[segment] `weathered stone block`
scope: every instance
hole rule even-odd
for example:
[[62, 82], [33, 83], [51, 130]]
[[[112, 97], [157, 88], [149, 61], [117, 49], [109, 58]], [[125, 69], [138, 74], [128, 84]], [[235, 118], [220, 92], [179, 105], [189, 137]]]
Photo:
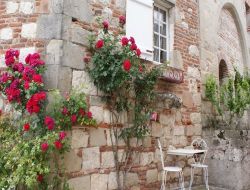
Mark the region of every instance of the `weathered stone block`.
[[101, 99], [103, 98], [99, 96], [90, 96], [90, 105], [93, 106], [105, 106], [105, 102]]
[[46, 64], [52, 64], [56, 65], [60, 64], [62, 56], [63, 56], [63, 40], [51, 40], [47, 46], [46, 49], [47, 54], [46, 55]]
[[169, 127], [173, 127], [174, 125], [175, 119], [175, 115], [173, 114], [170, 115], [160, 114], [160, 120], [159, 118], [160, 123]]
[[91, 10], [91, 9], [90, 5], [89, 0], [66, 0], [68, 1], [64, 1], [64, 8], [63, 13], [67, 15], [78, 19], [82, 21], [89, 22], [91, 22], [93, 17]]
[[70, 29], [71, 33], [71, 37], [70, 35], [71, 38], [70, 38], [72, 42], [83, 45], [84, 46], [88, 46], [88, 37], [91, 33], [88, 31], [77, 25], [72, 25]]
[[116, 6], [120, 9], [121, 9], [125, 11], [126, 7], [126, 1], [122, 0], [116, 0]]
[[139, 179], [138, 174], [134, 173], [129, 173], [128, 172], [127, 177], [126, 185], [129, 186], [137, 185], [139, 183]]
[[82, 156], [83, 160], [82, 165], [82, 169], [85, 170], [91, 169], [100, 168], [100, 152], [99, 147], [94, 147], [90, 148], [85, 148], [84, 147]]
[[73, 71], [72, 83], [72, 87], [77, 88], [81, 87], [81, 91], [85, 93], [85, 94], [92, 95], [97, 95], [97, 89], [93, 83], [91, 81], [87, 72], [83, 71]]
[[65, 42], [67, 43], [64, 43], [63, 48], [64, 53], [62, 63], [65, 66], [72, 67], [72, 68], [81, 70], [84, 69], [85, 65], [83, 61], [84, 53], [82, 47], [78, 45], [69, 42]]
[[71, 90], [72, 74], [72, 69], [69, 67], [60, 67], [58, 78], [58, 89], [61, 91], [65, 92], [69, 92]]
[[21, 1], [19, 9], [20, 14], [21, 13], [26, 14], [28, 15], [33, 13], [34, 11], [35, 5], [35, 1], [33, 0], [29, 0], [31, 1]]
[[150, 137], [145, 137], [142, 141], [143, 148], [144, 147], [146, 147], [147, 148], [152, 146], [152, 138]]
[[153, 137], [161, 137], [162, 136], [164, 131], [162, 125], [160, 123], [154, 122], [152, 124], [152, 133], [151, 133]]
[[199, 124], [197, 124], [193, 126], [188, 126], [184, 129], [186, 129], [186, 134], [187, 136], [191, 136], [196, 135], [197, 136], [202, 134], [202, 126]]
[[196, 45], [192, 45], [190, 46], [189, 46], [188, 50], [190, 55], [192, 56], [199, 57], [199, 50], [197, 46]]
[[200, 81], [201, 75], [199, 69], [200, 68], [194, 67], [188, 67], [187, 72], [187, 76], [190, 77], [197, 79], [199, 79]]
[[105, 129], [101, 128], [96, 128], [98, 129], [91, 128], [90, 131], [90, 146], [103, 146], [107, 144], [105, 134]]
[[91, 106], [90, 109], [91, 113], [92, 111], [93, 116], [96, 120], [98, 123], [102, 122], [104, 118], [104, 111], [103, 107], [95, 106]]
[[83, 130], [78, 129], [74, 129], [73, 131], [72, 129], [72, 133], [71, 146], [73, 148], [84, 148], [88, 146], [88, 141], [89, 137], [88, 133], [83, 131]]
[[50, 3], [49, 5], [49, 9], [51, 13], [59, 14], [63, 12], [63, 0], [50, 0], [49, 3]]
[[201, 122], [201, 114], [199, 113], [191, 113], [190, 116], [191, 120], [193, 124], [200, 124]]
[[108, 190], [114, 190], [118, 188], [117, 179], [116, 172], [111, 172], [108, 177]]
[[44, 80], [45, 88], [48, 89], [54, 89], [58, 87], [58, 73], [59, 75], [60, 66], [58, 65], [47, 65], [47, 69], [44, 75]]
[[91, 185], [90, 180], [91, 182], [90, 176], [85, 176], [81, 177], [73, 178], [68, 181], [70, 188], [74, 189], [75, 190], [89, 190], [91, 189]]
[[176, 50], [174, 50], [173, 53], [173, 61], [171, 61], [170, 66], [178, 69], [183, 69], [183, 61], [182, 56], [180, 51]]
[[185, 127], [183, 126], [174, 126], [173, 129], [173, 135], [176, 136], [184, 135], [185, 133]]
[[26, 23], [28, 24], [24, 24], [22, 25], [21, 36], [24, 38], [34, 38], [36, 37], [37, 25], [36, 23]]
[[101, 167], [104, 168], [108, 168], [115, 167], [114, 154], [113, 152], [102, 152], [101, 157]]
[[19, 4], [17, 2], [13, 1], [8, 1], [10, 2], [6, 2], [6, 13], [9, 14], [15, 13], [18, 9]]
[[155, 156], [153, 152], [144, 152], [140, 154], [140, 165], [145, 166], [150, 164], [154, 162], [155, 158]]
[[146, 177], [146, 179], [147, 183], [151, 183], [159, 181], [158, 180], [158, 170], [156, 169], [152, 169], [154, 170], [147, 170]]
[[108, 182], [108, 175], [106, 174], [92, 174], [91, 177], [91, 190], [107, 190]]
[[60, 39], [61, 37], [61, 31], [62, 19], [62, 15], [60, 14], [52, 14], [48, 15], [42, 15], [38, 18], [37, 25], [37, 38], [46, 39]]
[[0, 30], [0, 40], [9, 40], [13, 38], [13, 30], [12, 29], [8, 27], [9, 28], [4, 28]]
[[77, 153], [78, 150], [74, 150], [72, 148], [69, 152], [65, 153], [63, 162], [66, 170], [68, 172], [73, 172], [80, 171], [82, 167], [82, 158], [77, 155], [78, 151]]

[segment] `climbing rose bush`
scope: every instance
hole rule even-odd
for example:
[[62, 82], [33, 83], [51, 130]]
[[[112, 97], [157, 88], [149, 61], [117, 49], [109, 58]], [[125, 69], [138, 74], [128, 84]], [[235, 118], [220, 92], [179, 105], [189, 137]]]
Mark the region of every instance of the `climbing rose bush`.
[[5, 113], [0, 115], [0, 140], [1, 144], [0, 151], [0, 189], [8, 189], [13, 187], [29, 189], [62, 189], [67, 189], [66, 179], [63, 175], [63, 172], [58, 164], [62, 156], [69, 149], [69, 144], [66, 133], [62, 127], [56, 124], [57, 118], [46, 113], [46, 104], [47, 94], [44, 88], [44, 82], [42, 75], [45, 70], [45, 64], [38, 53], [30, 54], [27, 56], [24, 63], [19, 62], [19, 50], [9, 49], [5, 55], [5, 63], [7, 68], [0, 76], [0, 90], [2, 97], [6, 99], [7, 103], [11, 105], [13, 109], [10, 113]]

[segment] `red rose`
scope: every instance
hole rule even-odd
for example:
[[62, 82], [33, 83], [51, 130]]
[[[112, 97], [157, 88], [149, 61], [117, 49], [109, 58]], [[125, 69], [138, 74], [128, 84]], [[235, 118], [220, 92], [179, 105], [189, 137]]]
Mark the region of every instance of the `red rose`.
[[90, 112], [87, 112], [87, 116], [88, 118], [92, 118], [92, 112], [88, 111]]
[[42, 143], [41, 146], [41, 150], [44, 152], [46, 152], [49, 147], [48, 143], [46, 142], [44, 143]]
[[85, 110], [82, 108], [79, 109], [79, 114], [82, 116], [86, 115], [85, 114]]
[[23, 129], [25, 131], [29, 131], [30, 127], [29, 123], [25, 123], [27, 124], [24, 124]]
[[124, 16], [120, 16], [119, 18], [119, 22], [122, 26], [123, 25], [126, 23], [126, 17]]
[[136, 50], [136, 53], [139, 58], [141, 54], [141, 51], [138, 47]]
[[109, 25], [108, 21], [103, 21], [103, 24], [102, 22], [104, 30], [108, 30], [109, 26]]
[[7, 88], [5, 91], [5, 92], [7, 96], [8, 101], [11, 102], [15, 101], [19, 102], [20, 100], [21, 91], [19, 89], [13, 88]]
[[132, 37], [130, 37], [129, 42], [130, 40], [131, 44], [135, 44], [135, 39]]
[[38, 182], [42, 182], [43, 180], [43, 175], [39, 174], [37, 176], [37, 180]]
[[53, 118], [52, 118], [48, 116], [46, 116], [44, 120], [45, 125], [47, 126], [48, 130], [53, 130], [54, 128], [55, 123]]
[[121, 41], [122, 45], [123, 46], [129, 45], [128, 44], [129, 41], [127, 37], [122, 37]]
[[123, 63], [123, 67], [125, 71], [129, 71], [131, 67], [131, 63], [130, 60], [125, 60]]
[[89, 63], [91, 59], [90, 57], [86, 56], [85, 56], [83, 60], [84, 60], [85, 63]]
[[134, 43], [133, 42], [130, 46], [130, 50], [132, 51], [137, 49], [137, 45]]
[[62, 131], [59, 133], [59, 139], [62, 140], [67, 136], [66, 132]]
[[99, 40], [98, 40], [96, 44], [96, 48], [99, 49], [103, 47], [104, 43], [105, 42], [101, 39]]
[[39, 84], [43, 82], [42, 77], [41, 75], [37, 74], [35, 74], [35, 76], [34, 74], [32, 79], [35, 83], [39, 83]]
[[76, 123], [77, 119], [77, 116], [75, 114], [71, 116], [71, 120], [72, 124]]
[[56, 149], [60, 150], [62, 147], [62, 143], [58, 140], [59, 141], [55, 141], [54, 144], [56, 148]]
[[15, 71], [19, 71], [17, 72], [22, 73], [24, 69], [24, 65], [21, 63], [17, 63], [19, 64], [15, 64], [13, 67], [13, 70]]
[[8, 50], [7, 50], [5, 55], [5, 59], [7, 59], [11, 57], [15, 57], [18, 58], [20, 53], [18, 50], [10, 49]]
[[62, 111], [63, 116], [64, 115], [67, 115], [69, 112], [67, 108], [65, 106]]
[[28, 90], [30, 86], [28, 81], [25, 81], [24, 84], [24, 89], [27, 90]]
[[12, 65], [12, 63], [13, 65], [15, 61], [14, 57], [10, 57], [6, 59], [5, 62], [6, 66], [8, 66], [8, 67]]

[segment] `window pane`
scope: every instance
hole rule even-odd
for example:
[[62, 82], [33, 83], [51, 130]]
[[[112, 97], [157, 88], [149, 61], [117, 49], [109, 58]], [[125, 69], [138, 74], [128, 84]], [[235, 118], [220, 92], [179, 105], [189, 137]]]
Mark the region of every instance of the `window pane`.
[[154, 46], [160, 47], [159, 46], [159, 36], [156, 34], [154, 34]]
[[159, 20], [165, 22], [166, 22], [166, 11], [159, 9]]
[[154, 49], [154, 61], [159, 62], [159, 49], [155, 48]]
[[157, 21], [155, 19], [154, 22], [154, 30], [155, 32], [159, 32], [159, 26]]
[[166, 43], [166, 38], [164, 37], [160, 37], [160, 44], [161, 44], [160, 48], [164, 50], [168, 49], [167, 48]]
[[161, 34], [166, 36], [166, 24], [161, 23], [160, 26], [160, 32]]
[[165, 63], [167, 59], [167, 53], [164, 51], [160, 51], [160, 61], [161, 63]]
[[156, 7], [154, 7], [154, 19], [158, 19], [158, 8]]

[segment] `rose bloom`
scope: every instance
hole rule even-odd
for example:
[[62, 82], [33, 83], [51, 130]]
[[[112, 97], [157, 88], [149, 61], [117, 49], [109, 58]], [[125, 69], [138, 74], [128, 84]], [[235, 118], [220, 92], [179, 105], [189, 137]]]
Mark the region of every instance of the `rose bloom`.
[[109, 25], [108, 21], [103, 21], [102, 25], [103, 23], [103, 27], [106, 31], [107, 29], [108, 31]]
[[24, 89], [27, 90], [28, 90], [30, 86], [28, 81], [25, 81], [24, 84]]
[[55, 124], [54, 119], [48, 116], [46, 116], [44, 120], [45, 125], [47, 126], [48, 130], [53, 130]]
[[13, 65], [15, 61], [14, 57], [10, 57], [6, 59], [5, 62], [6, 66], [8, 66], [8, 67], [12, 65], [12, 63]]
[[20, 53], [19, 50], [10, 49], [6, 51], [5, 55], [5, 59], [8, 59], [10, 57], [14, 57], [18, 58]]
[[137, 49], [137, 45], [134, 43], [130, 45], [130, 47], [131, 51], [132, 51]]
[[44, 152], [46, 152], [49, 147], [48, 143], [46, 142], [44, 143], [42, 143], [41, 146], [41, 150]]
[[60, 150], [62, 147], [62, 143], [58, 140], [54, 142], [54, 144], [56, 148], [56, 149]]
[[125, 71], [129, 71], [131, 67], [131, 63], [130, 60], [125, 60], [123, 63], [123, 67]]
[[59, 133], [59, 139], [62, 140], [67, 136], [66, 132], [62, 131]]
[[39, 84], [43, 82], [42, 77], [40, 74], [36, 74], [34, 75], [33, 75], [32, 79], [34, 82], [39, 83]]
[[103, 47], [104, 43], [105, 42], [101, 39], [99, 40], [98, 40], [96, 44], [96, 48], [99, 49]]
[[82, 116], [86, 115], [85, 114], [85, 110], [82, 108], [79, 109], [79, 114]]
[[92, 118], [92, 112], [88, 111], [90, 112], [87, 112], [87, 116], [88, 118]]
[[135, 44], [135, 39], [132, 37], [130, 37], [129, 42], [130, 40], [131, 44]]
[[43, 180], [43, 175], [39, 174], [37, 176], [37, 180], [38, 182], [42, 182]]
[[77, 119], [77, 114], [76, 116], [75, 114], [71, 116], [71, 120], [72, 124], [76, 123]]
[[139, 58], [141, 54], [141, 51], [138, 47], [136, 50], [136, 54]]
[[19, 71], [17, 72], [22, 73], [24, 69], [24, 65], [21, 63], [17, 63], [19, 64], [15, 64], [13, 67], [13, 70], [15, 71]]
[[62, 111], [63, 116], [64, 115], [67, 115], [69, 112], [67, 108], [65, 106]]
[[119, 22], [122, 26], [123, 25], [126, 23], [126, 17], [122, 15], [122, 16], [119, 17]]
[[122, 45], [123, 46], [124, 46], [128, 45], [129, 41], [127, 37], [122, 37], [121, 41]]
[[25, 131], [29, 131], [30, 127], [30, 125], [31, 124], [28, 123], [24, 124], [23, 129]]

